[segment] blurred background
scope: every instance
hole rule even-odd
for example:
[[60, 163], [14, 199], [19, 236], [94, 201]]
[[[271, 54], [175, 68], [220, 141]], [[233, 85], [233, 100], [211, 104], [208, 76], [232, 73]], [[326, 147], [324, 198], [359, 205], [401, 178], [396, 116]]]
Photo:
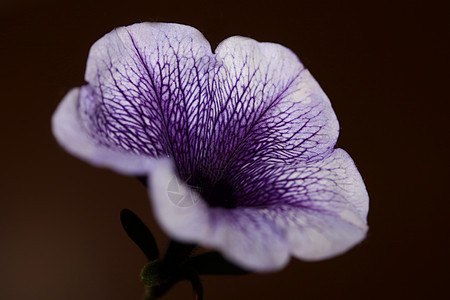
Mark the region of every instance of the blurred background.
[[[140, 299], [144, 290], [138, 275], [146, 259], [125, 234], [120, 225], [119, 213], [124, 207], [133, 210], [150, 226], [162, 248], [167, 245], [167, 239], [154, 221], [145, 189], [137, 180], [92, 167], [64, 152], [56, 143], [50, 131], [50, 118], [58, 103], [71, 87], [82, 85], [87, 54], [92, 43], [115, 27], [145, 21], [175, 22], [192, 25], [201, 31], [214, 47], [222, 40], [235, 34], [283, 44], [293, 50], [314, 75], [330, 98], [341, 125], [338, 145], [350, 153], [364, 178], [371, 198], [369, 217], [370, 232], [364, 242], [343, 256], [310, 264], [293, 259], [287, 268], [277, 273], [240, 276], [204, 277], [205, 299], [436, 299], [447, 289], [449, 244], [448, 220], [450, 199], [448, 195], [449, 170], [448, 149], [449, 128], [448, 95], [441, 91], [448, 86], [448, 9], [420, 1], [354, 1], [216, 1], [99, 1], [1, 0], [0, 13], [0, 126], [1, 130], [0, 275], [0, 299], [11, 300], [95, 299], [122, 300]], [[181, 283], [163, 299], [192, 299], [191, 287], [186, 283]]]

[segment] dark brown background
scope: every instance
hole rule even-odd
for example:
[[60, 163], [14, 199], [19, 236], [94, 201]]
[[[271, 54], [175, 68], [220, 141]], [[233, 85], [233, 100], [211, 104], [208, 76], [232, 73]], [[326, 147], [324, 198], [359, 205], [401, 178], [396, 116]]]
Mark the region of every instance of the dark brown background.
[[[109, 171], [94, 168], [72, 157], [59, 148], [50, 133], [50, 117], [59, 102], [70, 87], [82, 85], [86, 59], [90, 44], [115, 27], [149, 20], [189, 24], [200, 29], [215, 47], [224, 38], [234, 35], [245, 35], [259, 40], [281, 43], [295, 51], [315, 76], [331, 99], [341, 124], [339, 145], [351, 154], [364, 178], [371, 198], [369, 218], [370, 230], [366, 241], [343, 256], [318, 263], [303, 263], [295, 259], [280, 273], [236, 277], [204, 277], [206, 299], [424, 299], [434, 299], [447, 287], [448, 225], [449, 206], [448, 185], [448, 94], [440, 91], [448, 87], [448, 52], [447, 9], [418, 1], [386, 2], [299, 1], [293, 2], [204, 1], [192, 3], [188, 1], [58, 1], [32, 0], [16, 2], [12, 0], [0, 6], [1, 138], [0, 277], [0, 299], [75, 299], [140, 299], [142, 288], [138, 274], [146, 259], [123, 232], [119, 222], [119, 211], [126, 207], [138, 213], [156, 233], [161, 246], [168, 242], [153, 220], [145, 190], [135, 179], [120, 176]], [[181, 283], [166, 299], [191, 299], [190, 286]]]

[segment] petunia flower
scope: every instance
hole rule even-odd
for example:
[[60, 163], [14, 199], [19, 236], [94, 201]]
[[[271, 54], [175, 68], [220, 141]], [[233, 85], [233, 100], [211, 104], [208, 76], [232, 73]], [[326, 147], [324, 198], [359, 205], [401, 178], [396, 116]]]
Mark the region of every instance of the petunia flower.
[[367, 229], [368, 195], [361, 177], [349, 155], [343, 149], [334, 149], [339, 129], [338, 122], [329, 100], [316, 81], [291, 50], [275, 43], [260, 43], [252, 39], [236, 36], [222, 41], [213, 52], [210, 45], [200, 32], [191, 27], [177, 24], [143, 23], [115, 29], [96, 42], [90, 50], [85, 77], [87, 85], [70, 90], [53, 115], [53, 132], [60, 144], [70, 153], [96, 166], [110, 168], [122, 174], [147, 177], [149, 194], [155, 215], [162, 228], [174, 239], [216, 249], [232, 262], [246, 269], [256, 271], [272, 271], [284, 267], [291, 256], [307, 261], [325, 259], [343, 253], [364, 239]]

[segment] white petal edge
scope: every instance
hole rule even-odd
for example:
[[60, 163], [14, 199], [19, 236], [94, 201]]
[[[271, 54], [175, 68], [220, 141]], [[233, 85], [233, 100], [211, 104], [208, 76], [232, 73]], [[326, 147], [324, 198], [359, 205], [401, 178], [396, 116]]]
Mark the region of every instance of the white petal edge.
[[[171, 47], [177, 47], [177, 55], [181, 56], [190, 51], [196, 52], [196, 56], [208, 55], [212, 56], [211, 46], [202, 33], [195, 28], [190, 26], [174, 23], [145, 22], [117, 28], [108, 33], [94, 43], [90, 50], [87, 63], [85, 75], [85, 80], [93, 86], [97, 86], [100, 74], [109, 80], [111, 79], [108, 71], [111, 65], [124, 71], [127, 66], [135, 66], [136, 62], [132, 60], [142, 55], [144, 61], [148, 66], [153, 67], [156, 65], [158, 55], [166, 55], [175, 50]], [[196, 47], [188, 48], [189, 43]], [[138, 60], [140, 65], [143, 61]], [[173, 45], [169, 47], [172, 42]]]
[[156, 159], [148, 157], [135, 155], [135, 154], [110, 149], [104, 146], [100, 145], [90, 136], [81, 122], [78, 110], [78, 101], [80, 92], [80, 88], [73, 88], [65, 96], [58, 106], [52, 117], [52, 131], [59, 144], [69, 153], [97, 167], [102, 167], [111, 169], [123, 175], [146, 175], [151, 168]]
[[318, 164], [331, 169], [339, 169], [343, 171], [342, 181], [338, 184], [343, 188], [341, 193], [346, 201], [342, 208], [330, 212], [330, 214], [318, 213], [298, 210], [293, 212], [292, 216], [296, 221], [297, 224], [307, 224], [300, 228], [291, 223], [291, 226], [285, 226], [290, 244], [292, 254], [296, 257], [303, 260], [310, 261], [325, 259], [339, 255], [347, 251], [362, 241], [365, 237], [368, 230], [367, 221], [367, 217], [369, 206], [369, 197], [362, 178], [355, 165], [352, 159], [344, 149], [335, 149], [331, 156]]

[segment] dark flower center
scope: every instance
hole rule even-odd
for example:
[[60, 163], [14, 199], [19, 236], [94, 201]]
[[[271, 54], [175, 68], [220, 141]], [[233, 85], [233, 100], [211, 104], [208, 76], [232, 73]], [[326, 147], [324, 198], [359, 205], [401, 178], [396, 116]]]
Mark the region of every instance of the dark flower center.
[[187, 181], [188, 186], [189, 185], [199, 192], [202, 197], [211, 207], [236, 208], [237, 206], [237, 199], [234, 192], [235, 190], [232, 184], [227, 180], [223, 178], [211, 178], [200, 174], [192, 177]]
[[231, 184], [225, 180], [222, 179], [212, 184], [205, 184], [200, 188], [200, 192], [203, 198], [211, 207], [233, 208], [237, 207], [237, 200], [233, 194], [233, 188]]

